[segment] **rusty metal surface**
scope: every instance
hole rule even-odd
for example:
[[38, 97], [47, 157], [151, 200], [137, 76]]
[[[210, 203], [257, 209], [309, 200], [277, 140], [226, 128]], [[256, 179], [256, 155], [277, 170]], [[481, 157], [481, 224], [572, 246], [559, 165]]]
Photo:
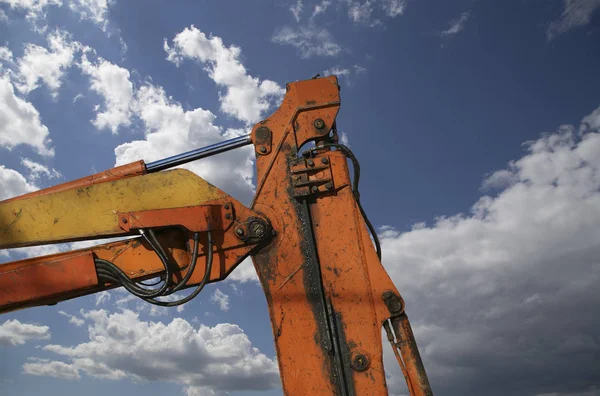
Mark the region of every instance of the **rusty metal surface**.
[[433, 396], [433, 394], [412, 330], [407, 315], [404, 313], [391, 319], [392, 326], [397, 338], [397, 343], [401, 353], [407, 375], [411, 384], [414, 396]]
[[[339, 107], [339, 91], [335, 77], [288, 84], [288, 91], [281, 106], [273, 115], [256, 126], [255, 130], [263, 126], [269, 127], [273, 135], [273, 150], [270, 154], [257, 156], [257, 190], [252, 209], [265, 215], [270, 220], [276, 234], [272, 242], [254, 255], [253, 260], [267, 299], [284, 393], [288, 395], [334, 395], [341, 394], [338, 384], [338, 374], [334, 367], [333, 348], [328, 332], [327, 311], [318, 284], [318, 275], [310, 240], [310, 221], [303, 213], [302, 205], [294, 197], [290, 179], [288, 158], [297, 155], [299, 145], [323, 135], [315, 133], [312, 118], [334, 119]], [[308, 126], [295, 122], [302, 113], [310, 114], [311, 122]], [[298, 134], [305, 136], [297, 139]]]
[[233, 223], [234, 217], [231, 203], [228, 202], [224, 204], [204, 204], [195, 206], [174, 208], [127, 212], [118, 214], [119, 225], [123, 230], [128, 232], [133, 229], [140, 229], [171, 226], [180, 226], [185, 228], [190, 231], [199, 232], [221, 230], [227, 229]]

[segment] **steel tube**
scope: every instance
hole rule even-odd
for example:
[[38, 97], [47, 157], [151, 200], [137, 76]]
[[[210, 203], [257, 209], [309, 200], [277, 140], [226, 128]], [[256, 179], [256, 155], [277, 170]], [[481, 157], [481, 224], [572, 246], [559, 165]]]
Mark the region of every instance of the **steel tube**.
[[231, 150], [251, 144], [252, 142], [250, 135], [246, 135], [217, 143], [173, 156], [169, 157], [146, 164], [146, 169], [147, 173], [157, 172], [166, 169], [196, 160], [204, 158]]

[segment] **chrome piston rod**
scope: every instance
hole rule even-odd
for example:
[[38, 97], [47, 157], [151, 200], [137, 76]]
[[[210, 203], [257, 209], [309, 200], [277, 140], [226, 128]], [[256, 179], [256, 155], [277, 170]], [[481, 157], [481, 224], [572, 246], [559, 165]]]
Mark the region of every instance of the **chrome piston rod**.
[[169, 157], [146, 164], [146, 169], [147, 173], [151, 173], [156, 172], [173, 167], [186, 163], [235, 149], [241, 147], [252, 144], [250, 135], [246, 135], [217, 143], [173, 156]]

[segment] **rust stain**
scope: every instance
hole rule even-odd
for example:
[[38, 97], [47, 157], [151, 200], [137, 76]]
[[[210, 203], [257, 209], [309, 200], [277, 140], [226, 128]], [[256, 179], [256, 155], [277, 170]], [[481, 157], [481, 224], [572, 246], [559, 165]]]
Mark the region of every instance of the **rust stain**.
[[290, 274], [289, 274], [283, 282], [277, 289], [280, 290], [304, 267], [304, 264], [302, 264]]

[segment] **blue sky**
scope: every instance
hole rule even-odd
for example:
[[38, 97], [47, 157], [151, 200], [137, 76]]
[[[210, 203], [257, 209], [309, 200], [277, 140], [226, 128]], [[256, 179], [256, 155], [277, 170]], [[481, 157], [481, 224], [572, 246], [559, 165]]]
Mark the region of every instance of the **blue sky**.
[[[150, 161], [242, 134], [277, 107], [287, 82], [335, 73], [340, 77], [342, 104], [337, 125], [361, 162], [361, 199], [382, 240], [384, 265], [402, 293], [436, 394], [583, 396], [600, 394], [600, 323], [595, 314], [600, 307], [600, 96], [599, 61], [600, 0], [494, 2], [474, 1], [443, 2], [376, 0], [194, 2], [136, 2], [92, 0], [0, 0], [0, 200], [140, 159]], [[251, 265], [245, 262], [225, 281], [211, 286], [182, 309], [153, 309], [117, 291], [4, 315], [0, 320], [0, 395], [126, 394], [240, 395], [281, 394], [270, 325], [263, 295]], [[243, 150], [191, 164], [188, 168], [248, 204], [253, 194], [253, 150]], [[3, 262], [80, 246], [76, 244], [0, 252]], [[390, 394], [406, 394], [401, 375], [388, 351], [385, 355]]]

